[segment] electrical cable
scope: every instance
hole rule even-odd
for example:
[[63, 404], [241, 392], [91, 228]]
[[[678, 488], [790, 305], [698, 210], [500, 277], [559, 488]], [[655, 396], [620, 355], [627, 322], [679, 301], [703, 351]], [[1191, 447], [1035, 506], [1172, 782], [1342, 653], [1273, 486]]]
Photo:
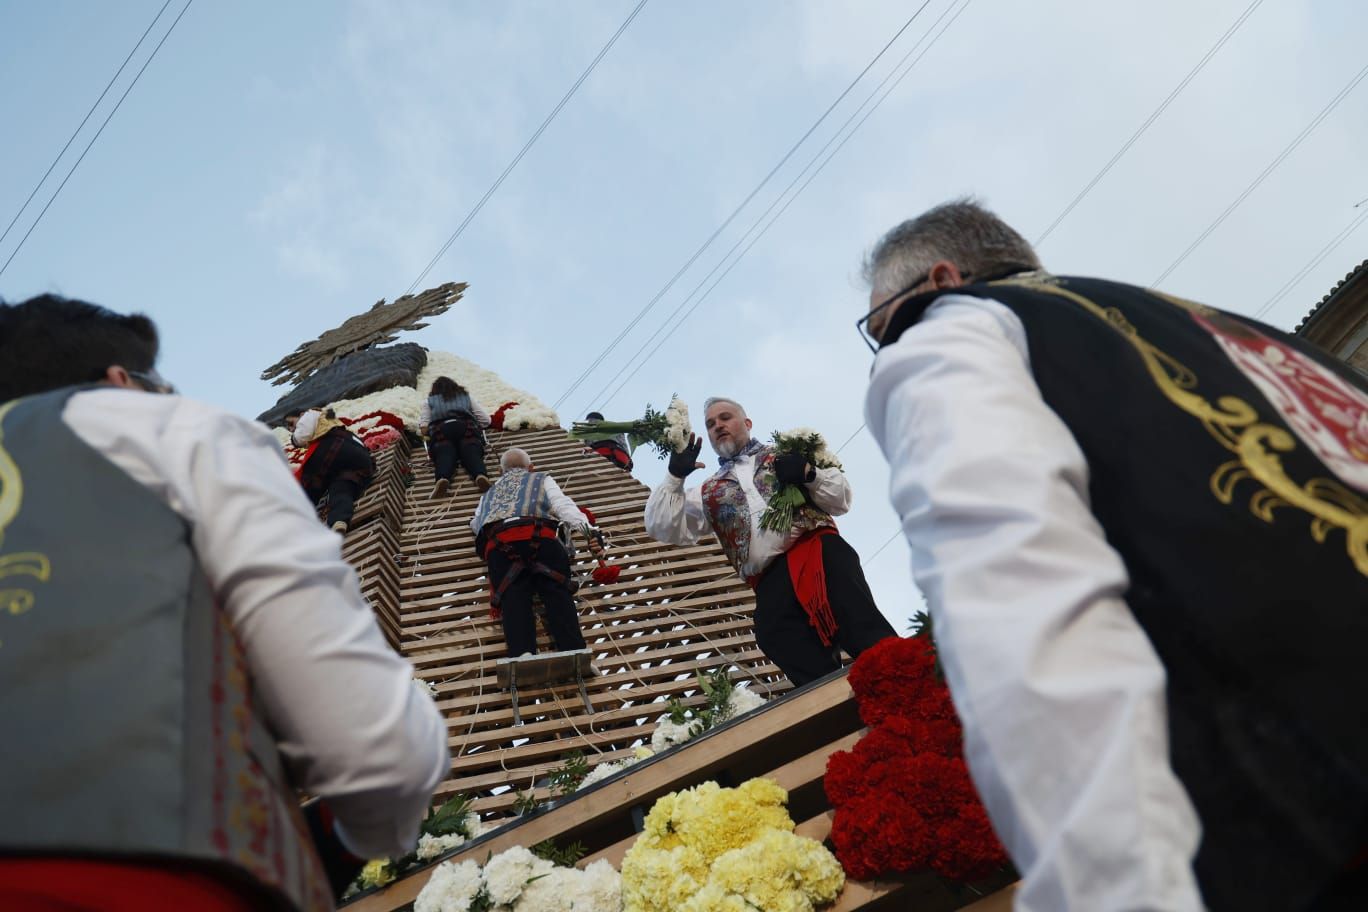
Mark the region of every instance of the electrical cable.
[[635, 7], [570, 88], [491, 186], [468, 213], [453, 233], [404, 292], [405, 296], [412, 294], [419, 285], [460, 236], [516, 167], [609, 51], [649, 0], [641, 0]]
[[1058, 226], [1124, 156], [1228, 41], [1264, 0], [1254, 0], [1168, 96], [1150, 115], [1102, 168], [1062, 210], [1034, 242], [1034, 246], [1040, 246]]
[[[897, 87], [906, 76], [945, 33], [969, 4], [972, 0], [961, 0], [959, 7], [954, 15], [936, 35], [926, 47], [897, 78], [877, 101], [863, 116], [818, 166], [806, 179], [797, 191], [793, 193], [779, 210], [739, 254], [726, 268], [721, 274], [694, 303], [665, 335], [638, 363], [636, 367], [628, 374], [608, 398], [602, 402], [605, 408], [624, 389], [626, 385], [636, 374], [660, 349], [670, 337], [698, 307], [727, 276], [731, 271], [758, 241], [764, 236], [777, 220], [783, 216], [789, 207], [835, 156], [844, 146], [882, 103]], [[790, 189], [795, 184], [820, 156], [827, 146], [824, 146], [790, 184]], [[766, 214], [782, 199], [788, 187], [760, 217], [747, 233], [747, 235], [764, 219]], [[872, 94], [865, 100], [864, 105], [879, 91], [877, 86]], [[954, 8], [952, 4], [936, 21], [940, 21], [949, 9]], [[935, 22], [927, 33], [935, 29]], [[744, 234], [738, 245], [746, 239]], [[833, 139], [841, 134], [838, 130]], [[856, 113], [852, 118], [860, 113], [858, 107]], [[718, 266], [725, 261], [725, 256]], [[910, 53], [902, 59], [907, 59]], [[913, 50], [917, 50], [915, 44]], [[892, 72], [896, 72], [896, 66]], [[687, 303], [687, 297], [683, 303]], [[678, 313], [678, 307], [674, 313]], [[706, 282], [708, 277], [702, 281]], [[831, 145], [829, 140], [827, 145]], [[709, 276], [713, 275], [710, 271]], [[732, 249], [735, 250], [735, 244]], [[845, 122], [849, 123], [850, 119]], [[715, 272], [717, 267], [712, 271]]]
[[167, 31], [152, 51], [146, 60], [142, 63], [142, 67], [129, 84], [129, 88], [123, 90], [123, 94], [119, 98], [118, 104], [114, 104], [114, 109], [108, 113], [100, 127], [86, 145], [85, 150], [82, 150], [81, 155], [75, 164], [71, 165], [71, 169], [59, 184], [49, 200], [47, 205], [42, 206], [42, 212], [38, 213], [38, 217], [33, 222], [23, 236], [8, 259], [4, 261], [3, 267], [0, 267], [0, 275], [4, 275], [4, 270], [10, 268], [10, 263], [14, 263], [14, 258], [19, 255], [19, 250], [22, 250], [29, 236], [42, 220], [42, 216], [48, 215], [48, 210], [56, 199], [58, 194], [62, 193], [62, 187], [67, 186], [67, 182], [81, 165], [82, 161], [85, 161], [86, 153], [90, 152], [90, 146], [93, 146], [96, 141], [104, 131], [105, 127], [109, 126], [109, 120], [114, 119], [114, 115], [119, 112], [119, 108], [122, 107], [124, 98], [129, 97], [129, 93], [133, 91], [133, 86], [138, 85], [138, 79], [141, 79], [148, 66], [157, 55], [157, 51], [160, 51], [162, 45], [166, 44], [167, 40], [175, 29], [181, 22], [182, 17], [194, 2], [194, 0], [186, 0], [185, 6]]
[[[641, 345], [637, 351], [642, 351], [659, 337], [669, 324], [689, 303], [718, 271], [726, 264], [728, 260], [747, 240], [770, 214], [804, 177], [833, 143], [839, 138], [852, 121], [856, 119], [870, 102], [918, 49], [936, 27], [954, 7], [953, 3], [944, 9], [928, 30], [918, 40], [856, 109], [817, 152], [808, 163], [776, 197], [763, 212], [693, 289]], [[665, 340], [661, 340], [623, 382], [613, 392], [607, 400], [602, 400], [603, 396], [608, 390], [628, 368], [633, 358], [628, 358], [613, 377], [609, 379], [590, 401], [589, 405], [576, 414], [586, 413], [595, 402], [599, 403], [599, 409], [604, 408], [621, 392], [627, 381], [631, 379], [645, 362], [658, 351]], [[935, 43], [935, 38], [931, 43], [903, 73], [894, 84], [865, 115], [852, 131], [842, 139], [836, 151], [841, 147], [896, 86]], [[759, 239], [779, 217], [775, 216], [727, 267], [723, 277], [744, 257]], [[835, 155], [834, 151], [812, 174], [797, 192], [792, 195], [778, 214], [781, 215], [798, 195], [802, 193], [815, 177]], [[691, 315], [703, 299], [701, 297], [679, 322], [680, 324]], [[675, 327], [666, 333], [666, 340], [679, 327], [677, 323]], [[712, 291], [712, 286], [704, 293], [703, 298], [707, 297]], [[969, 0], [964, 0], [964, 6], [968, 5]]]
[[91, 117], [150, 33], [152, 29], [170, 4], [171, 0], [165, 2], [115, 73], [110, 79], [106, 86], [61, 150], [53, 160], [44, 174], [0, 236], [0, 244], [6, 238], [23, 213]]
[[671, 288], [787, 162], [854, 88], [864, 76], [883, 56], [929, 4], [930, 0], [926, 0], [807, 130], [769, 172], [680, 268], [668, 282], [662, 287], [553, 404], [553, 409], [558, 409], [603, 361]]
[[1156, 287], [1190, 256], [1244, 201], [1329, 115], [1353, 90], [1368, 74], [1367, 65], [1350, 80], [1294, 139], [1291, 143], [1280, 152], [1214, 221], [1154, 280], [1150, 283], [1150, 287]]
[[1359, 214], [1270, 297], [1253, 316], [1254, 319], [1259, 319], [1281, 300], [1315, 268], [1357, 230], [1368, 217], [1368, 209]]
[[109, 126], [109, 120], [114, 119], [114, 115], [119, 112], [119, 108], [122, 107], [124, 98], [129, 97], [129, 93], [133, 91], [133, 86], [138, 85], [138, 79], [141, 79], [146, 69], [153, 59], [156, 59], [157, 53], [170, 37], [176, 26], [181, 25], [181, 18], [195, 1], [193, 0], [186, 0], [185, 7], [182, 7], [181, 14], [176, 15], [175, 22], [172, 22], [170, 27], [161, 39], [144, 62], [138, 73], [129, 84], [129, 88], [123, 90], [123, 94], [119, 98], [118, 104], [114, 104], [114, 109], [108, 113], [100, 127], [86, 145], [85, 150], [82, 150], [81, 155], [75, 164], [71, 165], [71, 169], [59, 184], [49, 200], [47, 205], [42, 206], [42, 212], [38, 213], [38, 217], [33, 222], [23, 236], [8, 259], [4, 261], [3, 267], [0, 267], [0, 275], [4, 275], [4, 270], [10, 268], [10, 263], [14, 263], [14, 258], [19, 255], [19, 250], [22, 250], [29, 236], [42, 220], [42, 216], [48, 215], [48, 209], [52, 208], [53, 201], [55, 201], [58, 194], [62, 193], [62, 187], [67, 186], [67, 182], [81, 165], [82, 161], [85, 161], [86, 153], [90, 152], [90, 146], [93, 146], [96, 141], [104, 131], [105, 127]]

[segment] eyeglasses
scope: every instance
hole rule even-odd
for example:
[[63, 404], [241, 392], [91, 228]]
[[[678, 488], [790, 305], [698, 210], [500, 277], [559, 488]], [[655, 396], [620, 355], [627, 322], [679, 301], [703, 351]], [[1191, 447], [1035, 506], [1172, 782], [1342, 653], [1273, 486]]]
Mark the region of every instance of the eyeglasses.
[[127, 371], [128, 375], [142, 386], [148, 392], [160, 394], [175, 394], [176, 390], [173, 384], [164, 379], [154, 368], [147, 371]]
[[[920, 275], [902, 290], [894, 294], [855, 322], [862, 339], [873, 353], [877, 353], [881, 343], [881, 338], [893, 313], [893, 308], [907, 298], [919, 287], [930, 279], [932, 273], [928, 272]], [[961, 279], [970, 277], [970, 273], [961, 273]]]

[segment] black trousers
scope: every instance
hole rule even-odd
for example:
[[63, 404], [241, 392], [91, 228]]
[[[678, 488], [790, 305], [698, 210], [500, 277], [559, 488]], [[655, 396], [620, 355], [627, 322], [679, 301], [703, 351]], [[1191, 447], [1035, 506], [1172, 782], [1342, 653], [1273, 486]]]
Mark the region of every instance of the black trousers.
[[472, 480], [487, 473], [484, 464], [484, 444], [478, 429], [473, 423], [463, 419], [450, 419], [431, 424], [429, 452], [436, 478], [451, 480], [458, 462]]
[[[515, 657], [527, 653], [536, 653], [536, 621], [533, 609], [533, 594], [539, 595], [545, 610], [545, 625], [557, 651], [581, 649], [586, 645], [580, 630], [572, 593], [567, 585], [532, 570], [532, 564], [539, 562], [568, 578], [571, 572], [569, 559], [563, 547], [553, 539], [533, 539], [509, 544], [515, 556], [523, 562], [522, 569], [502, 593], [500, 604], [504, 634], [509, 657]], [[496, 592], [515, 564], [499, 545], [488, 554], [489, 577]]]
[[774, 560], [764, 573], [756, 587], [755, 633], [757, 644], [764, 653], [798, 687], [841, 668], [836, 645], [853, 657], [884, 638], [897, 635], [891, 625], [878, 610], [862, 570], [858, 554], [837, 533], [820, 537], [827, 591], [837, 625], [836, 644], [825, 647], [793, 590], [786, 554]]
[[368, 485], [374, 473], [374, 463], [372, 455], [366, 446], [345, 430], [336, 429], [321, 440], [301, 472], [301, 477], [307, 496], [317, 504], [326, 493], [328, 500], [327, 525], [338, 522], [350, 523], [355, 510], [355, 502]]

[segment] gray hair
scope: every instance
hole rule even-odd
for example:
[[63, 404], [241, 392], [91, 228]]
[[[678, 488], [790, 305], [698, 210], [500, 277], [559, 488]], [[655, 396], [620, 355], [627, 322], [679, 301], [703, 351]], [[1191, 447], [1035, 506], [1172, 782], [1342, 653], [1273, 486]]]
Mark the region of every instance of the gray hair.
[[748, 417], [745, 408], [735, 400], [727, 397], [709, 397], [705, 400], [704, 407], [704, 417], [715, 404], [724, 403], [734, 406], [743, 418]]
[[501, 469], [505, 472], [515, 468], [530, 468], [532, 464], [532, 458], [524, 449], [513, 447], [504, 451], [500, 458]]
[[896, 226], [884, 235], [866, 257], [863, 266], [863, 276], [876, 294], [892, 294], [906, 289], [939, 260], [949, 260], [962, 272], [979, 279], [1012, 270], [1041, 269], [1041, 263], [1033, 248], [1021, 235], [974, 199], [966, 197], [940, 205]]

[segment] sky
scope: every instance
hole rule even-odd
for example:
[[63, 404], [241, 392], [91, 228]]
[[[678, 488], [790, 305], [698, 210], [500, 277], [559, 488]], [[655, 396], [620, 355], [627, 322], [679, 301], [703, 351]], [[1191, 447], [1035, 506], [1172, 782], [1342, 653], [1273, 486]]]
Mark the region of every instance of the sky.
[[[887, 491], [888, 469], [861, 420], [871, 357], [852, 325], [866, 303], [860, 259], [885, 230], [939, 202], [972, 193], [1034, 241], [1252, 5], [1240, 28], [1039, 248], [1051, 271], [1153, 284], [1360, 73], [1368, 5], [1350, 0], [1155, 0], [1116, 2], [933, 0], [671, 288], [664, 288], [902, 27], [918, 5], [880, 0], [650, 1], [422, 284], [470, 283], [461, 303], [405, 339], [472, 359], [559, 408], [564, 424], [593, 408], [627, 419], [678, 394], [698, 411], [709, 394], [740, 399], [762, 433], [810, 425], [839, 446], [856, 500], [839, 527], [861, 555], [878, 603], [900, 631], [920, 605]], [[0, 279], [0, 296], [11, 301], [50, 291], [150, 314], [163, 331], [162, 371], [187, 394], [254, 417], [283, 392], [258, 379], [263, 368], [346, 317], [403, 294], [637, 4], [637, 0], [467, 2], [426, 0], [317, 0], [216, 2], [194, 1]], [[1269, 301], [1360, 214], [1368, 189], [1368, 86], [1357, 84], [1158, 288], [1290, 328], [1368, 252], [1368, 230], [1352, 234], [1275, 303]], [[12, 218], [157, 12], [164, 0], [0, 0], [0, 231]], [[185, 2], [175, 0], [0, 248], [2, 265]], [[843, 125], [920, 39], [923, 56], [842, 146]], [[779, 217], [706, 297], [697, 297], [734, 261], [722, 259], [775, 201]], [[659, 299], [582, 383], [580, 376], [657, 295]], [[667, 316], [697, 306], [652, 356]], [[636, 475], [654, 485], [665, 465], [644, 453]], [[779, 196], [798, 177], [798, 188], [833, 148], [838, 150], [797, 196]]]

